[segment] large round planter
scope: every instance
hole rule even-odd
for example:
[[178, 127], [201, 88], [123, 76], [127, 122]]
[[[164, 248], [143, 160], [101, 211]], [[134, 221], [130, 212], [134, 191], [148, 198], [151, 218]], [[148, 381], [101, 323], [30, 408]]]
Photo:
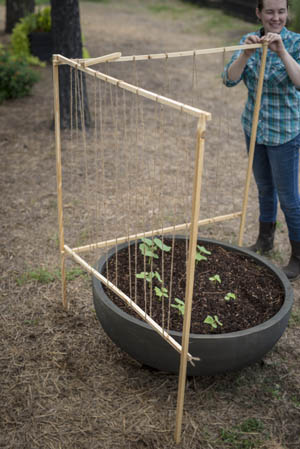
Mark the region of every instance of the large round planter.
[[[258, 264], [267, 266], [279, 280], [284, 290], [284, 301], [281, 308], [272, 318], [261, 324], [249, 329], [225, 334], [190, 334], [189, 353], [201, 359], [193, 366], [188, 362], [187, 372], [188, 376], [212, 375], [240, 369], [262, 359], [265, 354], [270, 351], [282, 335], [288, 323], [293, 301], [293, 292], [290, 283], [282, 271], [276, 267], [266, 259], [247, 250], [239, 247], [211, 240], [201, 238], [201, 242], [213, 242], [233, 252], [240, 253], [252, 258]], [[93, 277], [93, 295], [96, 314], [105, 332], [115, 344], [139, 362], [156, 369], [173, 373], [178, 373], [180, 364], [180, 355], [147, 324], [143, 321], [135, 318], [126, 313], [114, 304], [105, 292], [100, 281]], [[97, 267], [99, 272], [103, 274], [107, 259], [113, 256], [115, 252], [115, 247], [100, 259]], [[181, 332], [170, 331], [171, 336], [181, 343]], [[128, 244], [121, 244], [118, 249], [124, 248]]]

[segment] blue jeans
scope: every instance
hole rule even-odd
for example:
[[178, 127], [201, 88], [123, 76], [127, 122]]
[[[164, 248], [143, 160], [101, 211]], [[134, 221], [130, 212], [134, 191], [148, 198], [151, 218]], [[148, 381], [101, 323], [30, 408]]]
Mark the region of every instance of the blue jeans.
[[[257, 185], [260, 211], [259, 221], [263, 222], [276, 222], [278, 198], [286, 220], [290, 240], [300, 242], [300, 203], [298, 178], [299, 170], [299, 159], [300, 135], [285, 144], [274, 146], [270, 146], [256, 143], [255, 148], [253, 164], [253, 173]], [[247, 151], [249, 151], [250, 139], [246, 134]]]

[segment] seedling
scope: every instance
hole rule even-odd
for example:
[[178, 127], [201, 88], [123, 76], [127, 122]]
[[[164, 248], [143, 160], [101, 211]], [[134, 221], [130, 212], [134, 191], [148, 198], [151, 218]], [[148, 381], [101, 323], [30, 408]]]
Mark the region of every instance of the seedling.
[[230, 292], [226, 294], [224, 298], [226, 301], [230, 301], [231, 299], [234, 300], [236, 299], [236, 295], [233, 293]]
[[141, 238], [142, 243], [138, 246], [141, 252], [145, 257], [149, 257], [151, 261], [152, 258], [158, 259], [159, 257], [157, 254], [157, 248], [161, 249], [161, 251], [165, 251], [167, 252], [171, 250], [170, 246], [164, 244], [161, 239], [157, 238], [157, 237], [153, 239], [154, 240], [144, 237], [146, 238]]
[[145, 257], [149, 257], [151, 259], [153, 258], [158, 259], [158, 255], [156, 253], [157, 248], [154, 243], [153, 240], [147, 238], [143, 238], [141, 239], [142, 243], [139, 246], [139, 248], [141, 252]]
[[219, 275], [217, 274], [213, 275], [215, 276], [209, 277], [210, 282], [211, 281], [212, 282], [216, 282], [221, 283], [221, 279]]
[[164, 297], [168, 298], [168, 292], [166, 288], [165, 287], [159, 288], [160, 287], [155, 287], [155, 293], [159, 298], [160, 300], [163, 296]]
[[179, 298], [175, 298], [175, 302], [177, 302], [177, 304], [171, 304], [171, 307], [176, 308], [178, 311], [182, 316], [183, 318], [185, 310], [185, 305], [184, 301], [180, 300]]
[[169, 252], [171, 249], [171, 247], [163, 243], [162, 240], [156, 237], [155, 239], [154, 237], [154, 242], [158, 248], [159, 248], [163, 251]]
[[207, 260], [207, 257], [204, 255], [202, 254], [210, 255], [211, 253], [210, 251], [206, 250], [207, 249], [203, 246], [197, 245], [196, 252], [195, 260], [198, 262], [202, 260]]
[[136, 274], [136, 277], [140, 279], [144, 279], [148, 282], [151, 283], [153, 278], [157, 278], [159, 282], [162, 282], [160, 275], [157, 271], [153, 272], [143, 272]]
[[215, 314], [213, 318], [212, 316], [208, 315], [204, 321], [205, 324], [209, 324], [213, 330], [214, 328], [215, 330], [218, 326], [223, 326], [223, 325], [219, 320], [218, 316], [216, 315]]

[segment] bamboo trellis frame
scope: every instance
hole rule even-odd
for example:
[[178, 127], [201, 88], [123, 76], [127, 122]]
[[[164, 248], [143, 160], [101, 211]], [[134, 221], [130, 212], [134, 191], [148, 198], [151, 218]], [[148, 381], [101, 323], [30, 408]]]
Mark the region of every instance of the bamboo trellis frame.
[[[54, 110], [55, 118], [55, 137], [58, 205], [59, 243], [61, 259], [62, 289], [62, 298], [63, 306], [67, 308], [65, 259], [68, 254], [87, 271], [92, 274], [136, 310], [138, 314], [176, 350], [181, 354], [178, 390], [175, 435], [176, 444], [180, 442], [182, 424], [187, 362], [193, 363], [193, 356], [188, 352], [191, 317], [195, 260], [198, 226], [210, 223], [220, 222], [240, 217], [239, 245], [242, 245], [249, 191], [256, 136], [262, 91], [267, 51], [267, 45], [253, 44], [181, 52], [128, 56], [122, 58], [121, 53], [115, 53], [97, 58], [71, 60], [60, 55], [53, 55]], [[62, 171], [61, 148], [59, 95], [59, 82], [58, 65], [66, 64], [81, 71], [131, 92], [198, 118], [197, 143], [196, 149], [197, 155], [193, 184], [192, 215], [191, 222], [163, 228], [129, 236], [124, 236], [71, 249], [64, 241], [64, 227], [62, 189]], [[202, 175], [205, 138], [206, 121], [211, 119], [211, 113], [154, 93], [138, 87], [90, 68], [91, 65], [107, 62], [135, 61], [200, 55], [204, 54], [223, 53], [252, 48], [260, 48], [263, 47], [250, 144], [249, 155], [242, 210], [234, 213], [210, 218], [205, 220], [199, 220]], [[169, 334], [156, 323], [128, 297], [81, 258], [78, 254], [98, 248], [102, 248], [143, 237], [150, 236], [157, 232], [163, 234], [184, 229], [190, 229], [189, 257], [188, 262], [184, 321], [181, 346]]]

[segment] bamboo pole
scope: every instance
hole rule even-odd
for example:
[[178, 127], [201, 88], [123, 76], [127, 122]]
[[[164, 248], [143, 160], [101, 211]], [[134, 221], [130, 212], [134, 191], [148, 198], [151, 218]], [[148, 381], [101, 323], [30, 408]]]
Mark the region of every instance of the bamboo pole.
[[197, 108], [171, 99], [154, 93], [110, 76], [95, 70], [88, 67], [85, 67], [74, 60], [72, 60], [60, 55], [54, 55], [57, 57], [60, 64], [67, 64], [97, 78], [126, 90], [133, 93], [149, 99], [155, 102], [169, 106], [175, 109], [193, 116], [199, 118], [203, 115], [206, 115], [207, 120], [211, 120], [211, 115], [209, 112], [201, 110]]
[[261, 48], [263, 44], [244, 44], [241, 45], [222, 47], [206, 49], [200, 49], [192, 50], [177, 52], [163, 53], [126, 56], [121, 57], [109, 62], [122, 62], [137, 61], [153, 59], [167, 59], [171, 58], [192, 56], [213, 54], [220, 53], [238, 51], [236, 50], [252, 49]]
[[[64, 245], [64, 248], [67, 253], [74, 258], [75, 261], [81, 265], [84, 269], [95, 277], [121, 298], [125, 302], [148, 324], [178, 352], [181, 353], [182, 349], [181, 345], [160, 326], [128, 296], [106, 278], [93, 268], [70, 248], [66, 245]], [[188, 360], [193, 366], [194, 364], [193, 360], [201, 360], [196, 357], [194, 357], [188, 352], [187, 357]]]
[[[190, 229], [191, 223], [184, 223], [178, 225], [160, 228], [158, 229], [120, 237], [79, 247], [73, 248], [72, 249], [75, 253], [79, 253], [91, 251], [97, 249], [106, 248], [111, 246], [116, 245], [146, 237], [151, 237], [151, 236], [160, 234], [163, 235], [174, 232]], [[233, 213], [200, 220], [198, 222], [198, 226], [199, 226], [226, 221], [240, 217], [242, 215], [242, 211]]]
[[187, 278], [186, 282], [185, 305], [182, 341], [182, 350], [181, 354], [179, 378], [176, 417], [175, 440], [178, 445], [181, 438], [181, 433], [183, 412], [187, 364], [187, 356], [189, 345], [190, 328], [191, 320], [192, 303], [194, 280], [195, 263], [196, 247], [197, 243], [198, 223], [200, 206], [201, 188], [203, 165], [206, 122], [204, 117], [200, 118], [198, 123], [197, 138], [196, 161], [193, 186], [192, 217], [190, 232], [190, 236], [188, 257]]
[[118, 52], [110, 54], [95, 58], [81, 59], [77, 59], [76, 61], [86, 67], [100, 63], [112, 61], [121, 57], [121, 52]]
[[61, 152], [60, 118], [59, 86], [59, 79], [57, 59], [55, 55], [53, 57], [53, 72], [54, 94], [54, 107], [55, 129], [56, 164], [57, 186], [58, 221], [59, 227], [59, 243], [61, 262], [61, 271], [62, 293], [62, 303], [64, 308], [67, 309], [68, 307], [66, 291], [66, 277], [65, 262], [64, 239], [63, 209], [62, 190], [62, 175]]
[[239, 237], [238, 245], [242, 247], [245, 224], [248, 200], [252, 169], [257, 130], [261, 101], [265, 69], [267, 54], [268, 47], [268, 43], [263, 43], [263, 49], [260, 68], [257, 91], [255, 105], [253, 114], [251, 135], [250, 142], [249, 150], [248, 165], [245, 185], [241, 220], [240, 224]]
[[184, 51], [164, 53], [139, 55], [121, 56], [121, 53], [113, 53], [109, 55], [101, 56], [99, 58], [77, 59], [73, 60], [77, 62], [86, 66], [100, 62], [125, 62], [146, 60], [155, 59], [166, 59], [180, 57], [184, 57], [202, 55], [230, 52], [247, 49], [252, 49], [261, 48], [263, 44], [244, 44], [241, 45], [222, 47], [207, 49], [200, 49]]

